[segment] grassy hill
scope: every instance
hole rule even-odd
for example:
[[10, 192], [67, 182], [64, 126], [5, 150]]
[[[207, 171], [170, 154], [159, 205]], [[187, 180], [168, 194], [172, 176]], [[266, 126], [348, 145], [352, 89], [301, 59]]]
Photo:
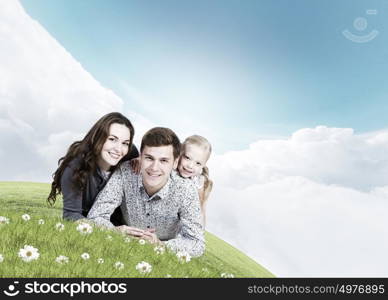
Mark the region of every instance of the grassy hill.
[[[210, 233], [206, 231], [206, 252], [202, 257], [193, 259], [188, 263], [179, 263], [174, 253], [168, 251], [162, 255], [156, 255], [153, 244], [140, 245], [137, 239], [127, 239], [119, 233], [95, 228], [92, 234], [83, 236], [75, 229], [78, 224], [61, 220], [63, 201], [58, 201], [54, 207], [48, 207], [45, 201], [48, 194], [50, 186], [44, 183], [18, 182], [0, 182], [0, 215], [9, 219], [9, 224], [0, 225], [0, 235], [3, 241], [0, 245], [0, 253], [5, 258], [0, 267], [0, 277], [164, 277], [168, 276], [177, 277], [221, 277], [222, 273], [231, 274], [235, 277], [274, 277], [274, 275], [241, 252], [237, 249]], [[27, 263], [22, 261], [17, 252], [25, 245], [32, 245], [40, 251], [39, 259]], [[135, 267], [140, 261], [147, 261], [152, 267], [152, 271], [148, 273], [139, 273]], [[68, 264], [59, 264], [54, 261], [60, 255], [66, 255], [69, 259]], [[66, 227], [63, 231], [57, 231], [55, 225], [60, 222]], [[84, 261], [81, 257], [81, 253], [88, 253], [91, 258]], [[113, 267], [119, 260], [124, 266], [121, 270]], [[32, 218], [26, 222], [20, 217], [24, 214], [28, 214]], [[38, 226], [38, 219], [44, 219], [44, 224]], [[96, 263], [99, 258], [104, 260], [103, 264]]]

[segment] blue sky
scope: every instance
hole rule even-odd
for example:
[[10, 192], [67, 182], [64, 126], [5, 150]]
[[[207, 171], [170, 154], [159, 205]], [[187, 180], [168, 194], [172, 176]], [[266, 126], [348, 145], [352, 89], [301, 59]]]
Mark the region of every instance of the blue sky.
[[[179, 125], [194, 133], [207, 134], [217, 152], [243, 149], [261, 137], [285, 136], [301, 128], [323, 125], [334, 127], [352, 127], [359, 133], [387, 128], [385, 116], [388, 111], [388, 58], [388, 1], [332, 1], [302, 0], [292, 1], [147, 1], [58, 0], [54, 1], [34, 0], [22, 0], [21, 2], [29, 15], [40, 23], [101, 83], [112, 90], [124, 100], [126, 109], [134, 110], [158, 124], [176, 129]], [[361, 36], [375, 29], [379, 34], [372, 42], [356, 43], [345, 38], [341, 32], [346, 29]], [[357, 31], [353, 24], [357, 17], [365, 17], [369, 26], [363, 31]], [[366, 14], [367, 9], [377, 9], [375, 16]]]

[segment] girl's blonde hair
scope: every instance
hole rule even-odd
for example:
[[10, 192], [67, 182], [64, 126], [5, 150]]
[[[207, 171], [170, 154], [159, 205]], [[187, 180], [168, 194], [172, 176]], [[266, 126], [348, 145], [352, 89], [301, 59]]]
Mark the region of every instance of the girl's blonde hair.
[[[204, 149], [204, 151], [207, 151], [207, 161], [211, 155], [212, 149], [211, 145], [207, 139], [201, 136], [197, 135], [193, 135], [186, 138], [182, 145], [182, 153], [185, 149], [185, 146], [189, 144], [194, 145], [196, 145]], [[204, 166], [201, 175], [203, 175], [205, 179], [204, 182], [204, 190], [203, 197], [200, 197], [201, 205], [201, 206], [207, 201], [213, 186], [213, 182], [210, 180], [209, 175], [209, 171], [208, 167]]]

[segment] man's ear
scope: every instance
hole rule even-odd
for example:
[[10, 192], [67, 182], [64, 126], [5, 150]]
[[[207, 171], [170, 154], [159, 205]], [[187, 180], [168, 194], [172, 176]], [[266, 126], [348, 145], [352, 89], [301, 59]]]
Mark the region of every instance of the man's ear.
[[179, 160], [179, 156], [178, 158], [174, 160], [173, 169], [175, 169], [176, 171], [178, 164]]

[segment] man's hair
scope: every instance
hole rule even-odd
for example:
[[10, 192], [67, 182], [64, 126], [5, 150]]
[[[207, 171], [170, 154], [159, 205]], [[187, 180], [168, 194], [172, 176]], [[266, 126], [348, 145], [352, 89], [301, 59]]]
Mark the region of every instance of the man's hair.
[[173, 155], [175, 160], [179, 157], [181, 149], [181, 144], [179, 139], [175, 133], [171, 129], [162, 127], [156, 127], [151, 129], [145, 133], [142, 139], [140, 150], [142, 152], [145, 146], [152, 147], [169, 146], [170, 144], [173, 148]]

